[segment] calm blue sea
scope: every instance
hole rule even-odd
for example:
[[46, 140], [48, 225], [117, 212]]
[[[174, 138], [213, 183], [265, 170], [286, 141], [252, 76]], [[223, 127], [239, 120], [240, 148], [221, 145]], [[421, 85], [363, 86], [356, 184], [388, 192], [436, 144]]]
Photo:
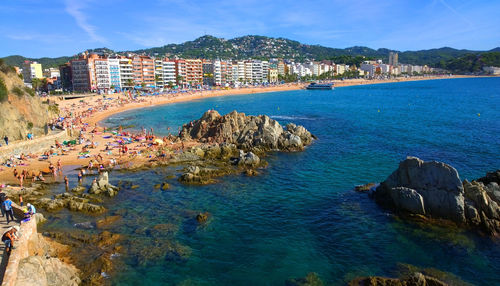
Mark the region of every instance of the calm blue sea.
[[[394, 276], [398, 263], [435, 268], [455, 275], [468, 282], [479, 285], [493, 285], [500, 280], [500, 243], [472, 233], [432, 227], [423, 227], [398, 220], [379, 207], [365, 195], [352, 191], [354, 185], [384, 180], [407, 155], [449, 163], [457, 169], [462, 179], [473, 179], [500, 168], [500, 78], [438, 80], [344, 87], [329, 91], [292, 91], [213, 98], [131, 111], [112, 116], [104, 123], [110, 126], [129, 125], [153, 127], [156, 133], [166, 134], [168, 126], [174, 131], [183, 123], [199, 118], [207, 109], [216, 109], [222, 114], [235, 110], [253, 115], [266, 114], [284, 124], [291, 122], [303, 125], [320, 139], [301, 153], [274, 153], [267, 157], [270, 166], [257, 177], [231, 176], [222, 178], [219, 183], [207, 186], [183, 186], [170, 175], [178, 175], [182, 166], [132, 173], [112, 172], [111, 181], [133, 181], [139, 188], [122, 190], [117, 197], [105, 201], [109, 214], [118, 213], [124, 218], [111, 230], [125, 236], [131, 244], [153, 250], [161, 244], [151, 231], [156, 224], [171, 223], [178, 230], [168, 239], [191, 249], [187, 261], [158, 254], [142, 264], [133, 256], [119, 256], [120, 271], [109, 279], [116, 285], [230, 285], [282, 285], [289, 277], [303, 277], [309, 272], [316, 272], [329, 285], [340, 285], [357, 276], [368, 275]], [[73, 215], [69, 218], [54, 217], [43, 227], [48, 230], [60, 228], [71, 231], [71, 223], [93, 219], [79, 215]], [[205, 211], [211, 214], [210, 222], [199, 227], [193, 218], [196, 213]], [[154, 190], [153, 186], [165, 181], [172, 185], [169, 191]]]

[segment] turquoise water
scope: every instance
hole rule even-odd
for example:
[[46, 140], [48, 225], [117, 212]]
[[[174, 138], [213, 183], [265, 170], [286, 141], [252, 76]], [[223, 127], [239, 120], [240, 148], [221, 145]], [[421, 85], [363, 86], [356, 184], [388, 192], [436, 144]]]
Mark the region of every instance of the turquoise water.
[[[162, 240], [174, 241], [190, 249], [189, 259], [181, 259], [167, 255], [154, 256], [145, 262], [132, 254], [118, 258], [120, 270], [109, 279], [116, 285], [150, 285], [187, 283], [191, 285], [282, 285], [289, 277], [303, 277], [309, 272], [317, 272], [328, 285], [341, 285], [353, 277], [365, 275], [394, 275], [398, 263], [406, 263], [422, 267], [433, 267], [456, 275], [465, 281], [479, 285], [493, 285], [500, 280], [500, 243], [472, 233], [439, 228], [425, 228], [398, 220], [379, 207], [365, 195], [352, 191], [353, 185], [384, 180], [407, 155], [449, 163], [459, 171], [462, 179], [474, 179], [500, 167], [500, 78], [477, 78], [410, 82], [337, 88], [333, 91], [292, 91], [214, 98], [126, 112], [109, 118], [105, 123], [110, 126], [129, 125], [153, 127], [156, 133], [164, 134], [193, 119], [199, 118], [204, 111], [214, 108], [222, 114], [235, 110], [253, 115], [266, 114], [284, 124], [291, 122], [303, 125], [320, 139], [301, 153], [273, 153], [268, 157], [269, 167], [256, 177], [230, 176], [221, 179], [219, 183], [207, 186], [184, 186], [168, 176], [179, 174], [181, 166], [132, 173], [112, 172], [111, 182], [130, 181], [140, 185], [138, 189], [124, 188], [117, 197], [104, 201], [110, 214], [119, 213], [123, 218], [111, 231], [123, 234], [133, 249], [156, 249]], [[80, 215], [73, 215], [69, 218], [51, 217], [43, 229], [71, 229], [72, 223], [91, 219]], [[172, 223], [178, 230], [172, 234], [158, 239], [154, 231], [142, 231], [162, 223]], [[196, 213], [208, 211], [211, 215], [209, 222], [200, 227], [193, 218]], [[153, 186], [166, 180], [172, 185], [169, 191], [154, 190]]]

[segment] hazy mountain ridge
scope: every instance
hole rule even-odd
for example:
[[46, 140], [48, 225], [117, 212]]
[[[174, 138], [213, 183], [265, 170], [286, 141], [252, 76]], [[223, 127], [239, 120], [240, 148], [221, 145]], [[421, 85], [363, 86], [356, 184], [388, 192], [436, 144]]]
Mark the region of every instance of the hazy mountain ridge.
[[[413, 51], [399, 51], [383, 48], [376, 49], [360, 46], [355, 46], [343, 49], [304, 44], [290, 39], [251, 35], [230, 39], [228, 40], [207, 35], [181, 44], [169, 44], [164, 46], [132, 51], [117, 52], [123, 54], [130, 52], [156, 55], [178, 56], [187, 58], [226, 59], [242, 59], [255, 58], [259, 59], [278, 58], [291, 59], [302, 61], [307, 59], [314, 60], [323, 60], [341, 56], [363, 56], [372, 58], [381, 59], [387, 62], [389, 51], [399, 52], [399, 62], [418, 65], [425, 65], [445, 67], [448, 62], [469, 54], [476, 55], [494, 51], [500, 51], [500, 47], [487, 51], [460, 50], [447, 47], [436, 49]], [[43, 58], [33, 59], [16, 55], [3, 58], [7, 64], [20, 66], [25, 59], [38, 61], [45, 67], [52, 67], [66, 62], [73, 57]], [[115, 52], [106, 48], [97, 48], [88, 51], [110, 54]]]

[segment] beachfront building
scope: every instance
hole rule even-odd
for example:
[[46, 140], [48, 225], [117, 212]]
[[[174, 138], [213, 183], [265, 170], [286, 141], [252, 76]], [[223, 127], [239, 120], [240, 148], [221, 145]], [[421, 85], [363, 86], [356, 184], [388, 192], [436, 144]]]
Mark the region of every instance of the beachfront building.
[[27, 83], [31, 84], [32, 80], [32, 79], [36, 78], [40, 79], [43, 78], [42, 66], [40, 63], [29, 61], [24, 61], [23, 66], [23, 74], [24, 82]]
[[163, 88], [165, 85], [163, 77], [163, 60], [160, 58], [155, 58], [154, 61], [154, 71], [155, 83], [156, 87]]
[[268, 79], [269, 73], [269, 62], [267, 61], [261, 61], [262, 77], [260, 82], [263, 83], [268, 83], [269, 81], [269, 77]]
[[73, 89], [72, 82], [72, 76], [70, 63], [69, 62], [59, 66], [60, 76], [61, 87], [66, 91], [70, 91]]
[[122, 86], [121, 84], [120, 65], [120, 59], [118, 58], [109, 58], [108, 61], [109, 70], [110, 84], [110, 89], [121, 90]]
[[215, 72], [215, 66], [214, 62], [208, 60], [204, 60], [202, 61], [203, 77], [203, 85], [210, 86], [214, 86], [215, 84], [214, 74]]
[[167, 58], [166, 58], [162, 60], [163, 68], [163, 78], [164, 86], [167, 87], [173, 87], [176, 83], [176, 74], [175, 61]]
[[394, 52], [390, 52], [389, 55], [389, 62], [388, 60], [389, 65], [396, 66], [398, 66], [398, 53]]
[[188, 84], [192, 87], [195, 86], [203, 84], [203, 73], [202, 60], [198, 59], [185, 59], [185, 78], [184, 82]]
[[134, 77], [132, 60], [130, 58], [124, 57], [120, 57], [119, 60], [120, 72], [120, 76], [121, 88], [129, 90], [133, 88], [134, 86]]
[[346, 65], [342, 64], [336, 64], [335, 67], [335, 71], [337, 75], [341, 75], [345, 73], [346, 69]]
[[178, 86], [184, 87], [184, 85], [186, 82], [186, 63], [184, 59], [177, 59], [175, 60], [176, 76], [176, 82]]
[[277, 64], [278, 75], [283, 76], [285, 76], [287, 74], [286, 71], [286, 66], [284, 62], [283, 61], [279, 61]]
[[107, 58], [102, 58], [98, 57], [100, 58], [92, 58], [94, 66], [95, 76], [95, 85], [98, 92], [107, 91], [110, 89], [110, 72]]
[[155, 86], [154, 59], [148, 56], [144, 56], [135, 56], [132, 58], [133, 76], [134, 84], [137, 86], [142, 86], [151, 87]]
[[483, 71], [488, 74], [493, 75], [500, 75], [500, 67], [488, 66], [484, 67], [483, 66]]
[[278, 82], [278, 69], [273, 67], [269, 69], [269, 83], [271, 83], [273, 84]]
[[60, 72], [58, 68], [48, 68], [43, 70], [43, 77], [48, 78], [59, 78], [60, 76]]
[[85, 54], [80, 55], [78, 59], [74, 59], [70, 61], [71, 68], [72, 82], [73, 90], [80, 92], [86, 92], [90, 91], [95, 90], [94, 69], [92, 62], [89, 58], [87, 53], [83, 53]]

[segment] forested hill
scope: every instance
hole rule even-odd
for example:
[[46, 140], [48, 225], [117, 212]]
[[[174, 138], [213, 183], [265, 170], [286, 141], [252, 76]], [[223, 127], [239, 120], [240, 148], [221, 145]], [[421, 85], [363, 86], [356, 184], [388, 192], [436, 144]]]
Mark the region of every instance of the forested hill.
[[[318, 45], [310, 45], [283, 38], [275, 38], [251, 35], [227, 40], [207, 35], [181, 44], [171, 44], [163, 46], [133, 51], [127, 51], [117, 52], [123, 54], [127, 52], [143, 53], [151, 55], [157, 55], [178, 56], [187, 58], [226, 59], [245, 59], [252, 58], [261, 59], [278, 58], [293, 59], [298, 61], [349, 58], [344, 56], [362, 56], [370, 58], [381, 59], [387, 62], [389, 52], [393, 50], [383, 48], [379, 49], [357, 46], [343, 49], [326, 47]], [[426, 65], [444, 67], [446, 63], [467, 55], [477, 56], [489, 51], [461, 50], [445, 47], [444, 48], [414, 51], [394, 51], [399, 53], [399, 62], [418, 65]], [[38, 61], [45, 67], [53, 67], [68, 61], [72, 57], [51, 58], [29, 59]], [[20, 66], [25, 59], [21, 56], [10, 56], [3, 59], [7, 64]], [[104, 48], [89, 50], [113, 54], [114, 51]], [[492, 50], [490, 51], [500, 51], [500, 47]]]

